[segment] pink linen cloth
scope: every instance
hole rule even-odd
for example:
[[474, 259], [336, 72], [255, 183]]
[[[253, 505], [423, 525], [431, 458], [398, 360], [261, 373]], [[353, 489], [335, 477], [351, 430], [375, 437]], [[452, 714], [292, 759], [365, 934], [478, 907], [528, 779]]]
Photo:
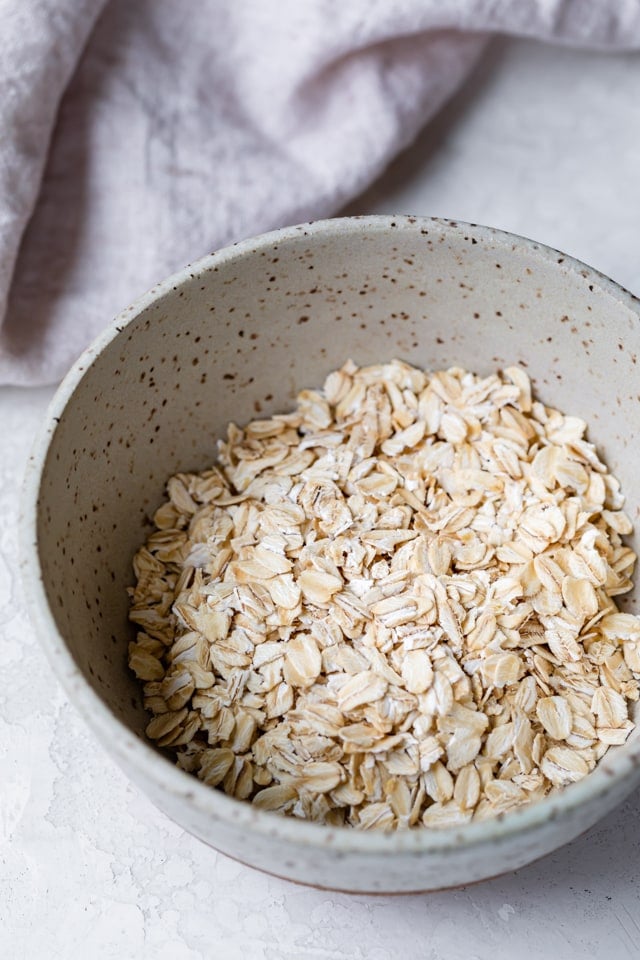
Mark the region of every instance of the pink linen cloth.
[[33, 384], [57, 381], [111, 317], [157, 280], [223, 244], [282, 225], [333, 214], [371, 183], [465, 79], [491, 33], [499, 32], [612, 50], [640, 48], [640, 0], [412, 0], [97, 0], [0, 0], [0, 383]]

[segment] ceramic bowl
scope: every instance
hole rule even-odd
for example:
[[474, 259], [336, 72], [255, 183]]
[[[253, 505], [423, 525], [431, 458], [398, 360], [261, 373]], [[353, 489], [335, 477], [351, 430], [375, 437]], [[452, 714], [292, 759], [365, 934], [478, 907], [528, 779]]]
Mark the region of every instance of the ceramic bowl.
[[[525, 239], [483, 227], [412, 217], [370, 217], [332, 220], [284, 229], [219, 251], [166, 280], [119, 316], [73, 367], [54, 398], [27, 474], [24, 525], [24, 576], [37, 633], [66, 692], [106, 750], [149, 797], [177, 823], [223, 853], [265, 871], [307, 884], [358, 892], [409, 892], [464, 884], [517, 868], [578, 836], [621, 801], [640, 781], [640, 730], [622, 747], [612, 748], [593, 773], [553, 797], [492, 820], [440, 831], [421, 829], [387, 835], [330, 828], [255, 810], [179, 770], [144, 738], [145, 716], [138, 685], [127, 669], [127, 585], [132, 583], [131, 556], [149, 532], [149, 517], [161, 501], [166, 480], [174, 471], [203, 469], [213, 460], [215, 441], [227, 423], [289, 410], [300, 387], [317, 385], [349, 356], [362, 365], [398, 357], [429, 369], [461, 365], [483, 374], [513, 363], [525, 364], [542, 399], [588, 421], [592, 438], [623, 485], [632, 518], [640, 514], [639, 378], [640, 333], [638, 300], [611, 281], [566, 256]], [[638, 609], [633, 595], [624, 601], [625, 609]]]

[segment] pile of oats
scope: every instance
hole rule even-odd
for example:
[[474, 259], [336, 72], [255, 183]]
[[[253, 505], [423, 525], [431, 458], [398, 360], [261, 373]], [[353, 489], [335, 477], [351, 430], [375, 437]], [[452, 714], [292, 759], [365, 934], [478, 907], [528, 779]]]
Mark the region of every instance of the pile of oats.
[[534, 401], [529, 380], [520, 367], [482, 379], [457, 367], [431, 374], [395, 361], [359, 369], [351, 362], [329, 375], [322, 391], [303, 390], [293, 413], [229, 427], [215, 467], [201, 474], [179, 474], [168, 481], [168, 499], [155, 514], [156, 529], [135, 558], [136, 587], [131, 589], [131, 618], [140, 631], [129, 649], [129, 666], [144, 683], [144, 703], [153, 716], [146, 732], [160, 747], [173, 748], [179, 767], [257, 807], [334, 825], [382, 829], [450, 826], [504, 812], [586, 776], [611, 745], [623, 743], [632, 728], [627, 705], [639, 698], [640, 619], [618, 611], [614, 598], [630, 589], [635, 555], [620, 539], [632, 530], [618, 485], [585, 437], [585, 423]]

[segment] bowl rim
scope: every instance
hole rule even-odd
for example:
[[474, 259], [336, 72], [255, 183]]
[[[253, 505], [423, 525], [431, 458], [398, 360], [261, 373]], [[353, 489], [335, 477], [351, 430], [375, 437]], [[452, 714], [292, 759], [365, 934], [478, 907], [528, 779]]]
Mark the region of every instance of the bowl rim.
[[118, 718], [83, 676], [57, 627], [48, 602], [38, 550], [37, 529], [39, 495], [50, 446], [59, 421], [78, 386], [102, 351], [146, 309], [176, 288], [190, 284], [222, 264], [248, 259], [264, 249], [304, 237], [306, 242], [331, 239], [346, 234], [409, 232], [478, 243], [479, 247], [516, 251], [550, 263], [563, 274], [576, 274], [640, 318], [640, 299], [617, 283], [582, 262], [551, 247], [507, 231], [456, 220], [400, 214], [331, 218], [280, 228], [225, 247], [190, 264], [160, 282], [117, 315], [73, 364], [52, 398], [29, 458], [23, 483], [20, 524], [20, 568], [31, 619], [39, 641], [66, 694], [107, 752], [113, 755], [125, 772], [135, 768], [134, 782], [150, 784], [153, 799], [166, 793], [216, 821], [295, 845], [321, 849], [331, 847], [344, 853], [421, 855], [493, 845], [566, 816], [579, 807], [611, 793], [620, 801], [620, 786], [640, 765], [640, 737], [610, 753], [583, 779], [543, 799], [489, 819], [436, 830], [416, 829], [388, 833], [359, 831], [351, 827], [332, 827], [261, 810], [212, 788], [182, 770]]

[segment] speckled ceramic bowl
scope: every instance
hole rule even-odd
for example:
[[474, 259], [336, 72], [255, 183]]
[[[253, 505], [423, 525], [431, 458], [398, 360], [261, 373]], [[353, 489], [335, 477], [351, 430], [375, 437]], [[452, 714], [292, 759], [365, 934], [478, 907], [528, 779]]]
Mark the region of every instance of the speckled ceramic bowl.
[[388, 835], [327, 828], [254, 810], [184, 774], [145, 740], [140, 690], [127, 668], [127, 585], [132, 582], [131, 558], [149, 530], [149, 517], [162, 498], [165, 481], [174, 471], [202, 469], [212, 461], [215, 440], [227, 423], [289, 409], [299, 387], [318, 384], [349, 356], [363, 364], [399, 357], [429, 369], [459, 364], [485, 374], [507, 364], [525, 363], [543, 400], [584, 417], [610, 466], [623, 483], [632, 517], [640, 513], [640, 447], [631, 439], [639, 430], [639, 302], [611, 281], [549, 248], [486, 228], [430, 219], [376, 217], [328, 221], [285, 229], [220, 251], [165, 281], [122, 314], [80, 359], [58, 390], [31, 462], [26, 482], [24, 568], [35, 626], [55, 671], [71, 699], [103, 745], [129, 775], [170, 817], [217, 849], [255, 867], [300, 882], [349, 891], [417, 891], [468, 883], [519, 867], [576, 837], [609, 811], [640, 782], [640, 736], [635, 732], [624, 747], [612, 748], [594, 773], [556, 796], [494, 820], [438, 832], [421, 829]]

